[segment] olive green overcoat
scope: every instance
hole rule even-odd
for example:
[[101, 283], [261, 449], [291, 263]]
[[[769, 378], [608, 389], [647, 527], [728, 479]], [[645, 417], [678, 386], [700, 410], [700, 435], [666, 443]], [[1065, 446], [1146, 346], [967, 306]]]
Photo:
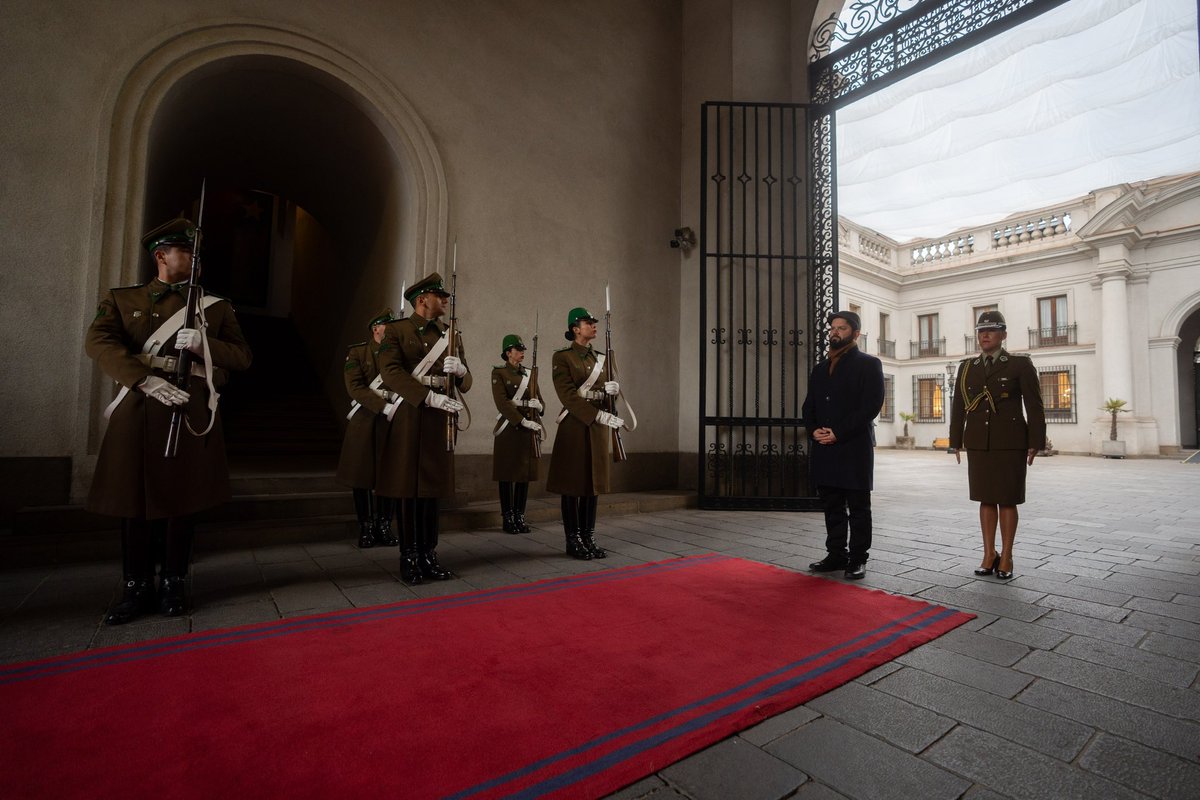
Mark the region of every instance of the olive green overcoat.
[[380, 373], [377, 357], [378, 346], [372, 341], [349, 346], [344, 367], [344, 382], [350, 399], [360, 405], [348, 421], [343, 440], [336, 477], [339, 483], [353, 488], [374, 489], [376, 482], [378, 462], [387, 435], [388, 421], [382, 412], [387, 401], [369, 386]]
[[[546, 483], [547, 491], [570, 496], [589, 496], [610, 492], [610, 428], [596, 421], [597, 414], [604, 409], [604, 400], [585, 400], [577, 392], [589, 377], [597, 360], [597, 354], [591, 346], [584, 347], [574, 343], [553, 354], [552, 378], [555, 391], [567, 414], [558, 425]], [[607, 363], [592, 386], [592, 391], [600, 391], [608, 378]]]
[[[413, 372], [425, 356], [443, 335], [447, 325], [437, 320], [427, 321], [415, 313], [409, 318], [388, 323], [378, 356], [384, 387], [400, 396], [403, 400], [389, 425], [377, 476], [376, 491], [381, 496], [399, 498], [428, 498], [451, 497], [454, 493], [454, 452], [447, 449], [449, 415], [424, 403], [430, 389], [413, 376]], [[447, 353], [441, 353], [427, 373], [427, 377], [445, 377], [442, 368]], [[465, 376], [454, 379], [458, 392], [467, 392], [473, 383], [469, 368]], [[465, 352], [460, 337], [455, 350], [466, 366]]]
[[[101, 446], [86, 507], [96, 513], [120, 517], [157, 519], [191, 514], [229, 501], [230, 489], [220, 413], [211, 431], [199, 438], [185, 428], [181, 431], [177, 455], [170, 459], [163, 457], [172, 410], [133, 387], [148, 376], [173, 377], [138, 360], [137, 356], [159, 326], [185, 305], [185, 294], [156, 278], [147, 284], [108, 290], [101, 295], [96, 315], [86, 335], [85, 351], [108, 376], [130, 390], [112, 414]], [[230, 303], [222, 299], [204, 310], [216, 387], [226, 384], [229, 370], [246, 370], [253, 359]], [[202, 377], [191, 376], [186, 414], [192, 428], [200, 432], [208, 425], [208, 389]], [[176, 356], [173, 332], [158, 355]]]
[[[539, 420], [541, 416], [533, 409], [518, 407], [512, 402], [524, 376], [531, 371], [523, 367], [515, 368], [507, 363], [493, 369], [491, 378], [493, 398], [498, 412], [507, 423], [494, 439], [493, 480], [507, 482], [532, 482], [538, 480], [541, 459], [535, 456], [535, 432], [520, 426], [521, 419]], [[531, 375], [529, 384], [522, 399], [542, 398], [535, 376]]]

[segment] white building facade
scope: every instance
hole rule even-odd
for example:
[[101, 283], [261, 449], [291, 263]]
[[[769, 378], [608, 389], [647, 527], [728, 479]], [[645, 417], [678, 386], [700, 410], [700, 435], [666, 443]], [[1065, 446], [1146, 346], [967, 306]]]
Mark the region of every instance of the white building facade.
[[1040, 376], [1052, 448], [1067, 453], [1100, 453], [1110, 433], [1111, 416], [1101, 409], [1108, 398], [1125, 400], [1127, 412], [1118, 414], [1118, 436], [1130, 456], [1172, 455], [1197, 446], [1200, 351], [1200, 173], [1098, 189], [1083, 197], [939, 238], [901, 244], [845, 219], [839, 221], [839, 307], [860, 313], [864, 337], [860, 345], [883, 360], [888, 396], [877, 430], [879, 446], [893, 445], [904, 430], [903, 413], [915, 416], [907, 425], [919, 448], [948, 437], [949, 408], [947, 390], [959, 361], [975, 352], [974, 321], [983, 310], [999, 309], [1008, 324], [1007, 350], [1031, 355]]

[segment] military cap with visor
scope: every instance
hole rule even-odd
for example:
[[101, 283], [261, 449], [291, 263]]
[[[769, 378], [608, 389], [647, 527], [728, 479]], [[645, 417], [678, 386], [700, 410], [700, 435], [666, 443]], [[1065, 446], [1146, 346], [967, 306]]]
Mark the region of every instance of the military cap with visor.
[[159, 247], [174, 246], [192, 248], [196, 230], [195, 223], [183, 217], [177, 217], [145, 233], [141, 240], [142, 245], [151, 253]]
[[405, 298], [410, 304], [415, 306], [416, 299], [421, 295], [430, 292], [446, 297], [451, 294], [444, 287], [443, 280], [439, 273], [433, 272], [410, 287], [405, 293]]
[[527, 348], [518, 334], [509, 334], [503, 337], [501, 349], [501, 355], [504, 356], [510, 348], [515, 348], [524, 352]]
[[1004, 317], [999, 311], [993, 310], [981, 312], [975, 327], [976, 331], [986, 331], [995, 330], [1006, 331], [1006, 323]]
[[581, 307], [577, 307], [570, 310], [567, 317], [567, 327], [572, 328], [581, 320], [593, 323], [597, 323], [599, 319], [590, 314], [586, 308]]
[[389, 306], [375, 315], [368, 323], [368, 328], [372, 328], [377, 325], [389, 323], [395, 321], [396, 318], [393, 311]]

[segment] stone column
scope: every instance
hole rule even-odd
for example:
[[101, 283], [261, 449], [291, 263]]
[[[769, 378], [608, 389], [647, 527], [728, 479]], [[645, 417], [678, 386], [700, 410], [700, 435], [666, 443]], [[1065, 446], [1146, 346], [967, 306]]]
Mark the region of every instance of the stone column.
[[1099, 277], [1101, 284], [1101, 323], [1100, 334], [1103, 398], [1106, 402], [1110, 398], [1125, 399], [1131, 406], [1133, 402], [1132, 358], [1131, 354], [1127, 282], [1130, 272], [1127, 261], [1120, 265], [1102, 265]]

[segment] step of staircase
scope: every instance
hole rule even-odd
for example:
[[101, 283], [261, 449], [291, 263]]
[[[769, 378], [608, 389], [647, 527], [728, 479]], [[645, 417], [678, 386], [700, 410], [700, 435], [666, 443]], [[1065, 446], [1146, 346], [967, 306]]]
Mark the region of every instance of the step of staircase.
[[[209, 547], [220, 549], [299, 544], [355, 537], [357, 525], [349, 490], [336, 486], [331, 474], [239, 476], [233, 479], [238, 491], [253, 491], [234, 495], [232, 502], [199, 515], [196, 530]], [[106, 559], [119, 557], [118, 520], [89, 513], [80, 506], [54, 506], [18, 510], [12, 531], [0, 532], [0, 556], [9, 564], [25, 565]], [[597, 515], [602, 518], [696, 507], [696, 494], [681, 491], [666, 490], [600, 495]], [[497, 501], [488, 500], [442, 510], [440, 527], [446, 532], [500, 529], [501, 520]], [[557, 525], [561, 515], [558, 495], [530, 498], [525, 517], [532, 525]], [[258, 491], [274, 487], [300, 491]]]

